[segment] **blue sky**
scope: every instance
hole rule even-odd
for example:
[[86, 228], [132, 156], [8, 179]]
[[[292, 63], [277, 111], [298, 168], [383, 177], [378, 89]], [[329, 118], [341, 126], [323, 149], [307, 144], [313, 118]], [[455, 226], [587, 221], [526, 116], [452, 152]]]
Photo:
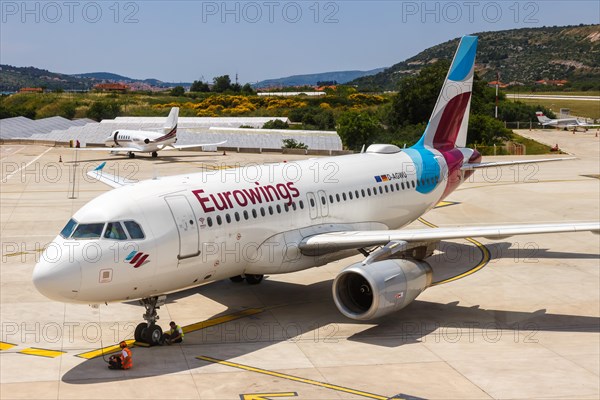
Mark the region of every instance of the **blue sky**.
[[427, 47], [470, 33], [527, 27], [600, 23], [600, 2], [594, 1], [306, 1], [118, 1], [10, 1], [0, 0], [0, 63], [21, 66], [34, 66], [56, 72], [71, 73], [106, 71], [136, 78], [156, 78], [165, 81], [191, 81], [202, 78], [210, 82], [214, 76], [238, 73], [241, 83], [298, 74], [357, 69], [363, 70], [389, 66], [414, 55]]

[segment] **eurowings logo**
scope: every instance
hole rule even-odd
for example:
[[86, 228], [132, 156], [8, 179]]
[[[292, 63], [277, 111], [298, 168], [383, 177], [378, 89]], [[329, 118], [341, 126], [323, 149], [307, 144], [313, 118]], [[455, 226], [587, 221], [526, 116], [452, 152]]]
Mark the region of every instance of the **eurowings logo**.
[[135, 267], [133, 268], [138, 268], [144, 264], [151, 261], [148, 260], [149, 255], [142, 252], [134, 251], [132, 251], [125, 259], [124, 261], [127, 261]]

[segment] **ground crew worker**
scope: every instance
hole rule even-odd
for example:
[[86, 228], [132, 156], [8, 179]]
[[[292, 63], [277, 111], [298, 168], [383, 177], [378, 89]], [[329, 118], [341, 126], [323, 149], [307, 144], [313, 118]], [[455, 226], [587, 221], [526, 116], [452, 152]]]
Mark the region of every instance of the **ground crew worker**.
[[171, 321], [169, 325], [170, 325], [171, 329], [164, 334], [162, 342], [167, 344], [180, 343], [183, 341], [184, 334], [182, 328], [173, 321]]
[[109, 369], [123, 369], [123, 370], [132, 368], [133, 363], [132, 362], [132, 355], [131, 350], [127, 347], [127, 343], [124, 341], [120, 342], [120, 346], [122, 350], [118, 355], [114, 355], [110, 356], [109, 361]]

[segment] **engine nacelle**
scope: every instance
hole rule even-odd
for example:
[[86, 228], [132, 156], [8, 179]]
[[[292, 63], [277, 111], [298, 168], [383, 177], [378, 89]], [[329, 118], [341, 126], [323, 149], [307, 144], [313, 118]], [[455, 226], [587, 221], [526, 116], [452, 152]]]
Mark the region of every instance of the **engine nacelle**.
[[388, 259], [368, 264], [356, 263], [344, 269], [335, 279], [333, 283], [333, 295], [335, 303], [340, 312], [351, 319], [360, 320], [371, 320], [402, 309], [410, 303], [422, 292], [431, 285], [432, 277], [432, 270], [428, 262], [403, 259]]
[[144, 141], [145, 144], [149, 144], [150, 143], [150, 139], [146, 138]]

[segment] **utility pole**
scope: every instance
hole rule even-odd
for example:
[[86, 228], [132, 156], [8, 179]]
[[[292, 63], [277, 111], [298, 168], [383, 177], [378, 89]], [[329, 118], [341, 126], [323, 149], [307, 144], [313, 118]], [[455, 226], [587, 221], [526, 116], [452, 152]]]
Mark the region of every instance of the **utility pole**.
[[499, 72], [497, 72], [496, 86], [496, 90], [495, 109], [495, 118], [498, 119], [498, 102], [499, 86], [500, 76]]

